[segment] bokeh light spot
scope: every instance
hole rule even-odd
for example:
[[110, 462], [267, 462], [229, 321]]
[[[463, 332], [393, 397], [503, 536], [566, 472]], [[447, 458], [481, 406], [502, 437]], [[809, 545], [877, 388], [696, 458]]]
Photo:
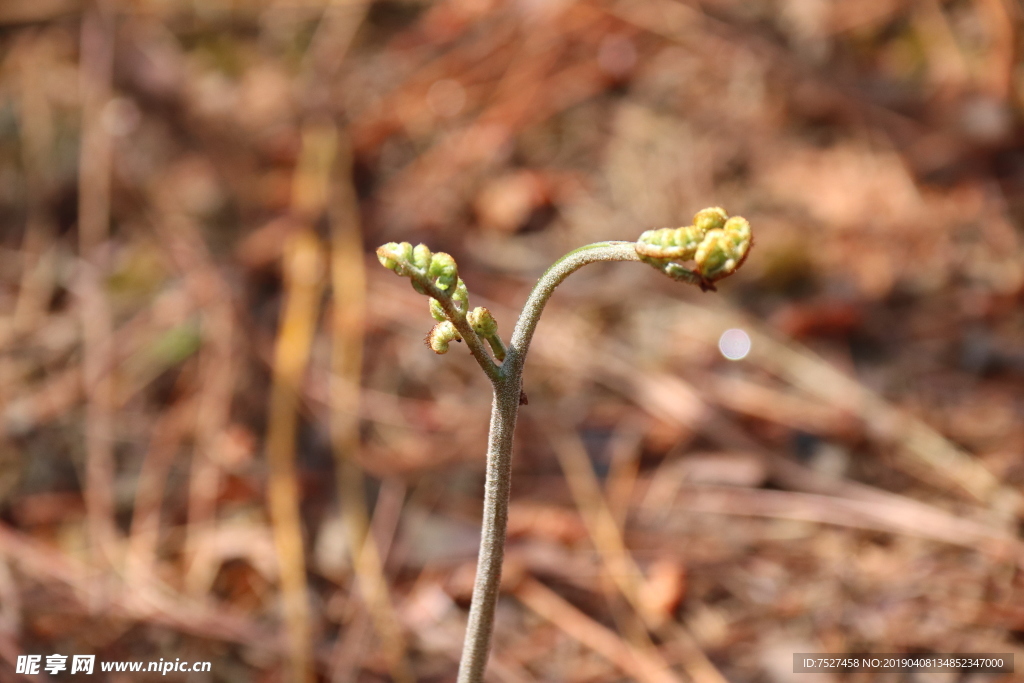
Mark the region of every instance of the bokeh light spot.
[[740, 360], [746, 357], [750, 352], [752, 343], [749, 335], [744, 330], [735, 328], [724, 331], [719, 340], [718, 345], [719, 349], [723, 356], [730, 360]]

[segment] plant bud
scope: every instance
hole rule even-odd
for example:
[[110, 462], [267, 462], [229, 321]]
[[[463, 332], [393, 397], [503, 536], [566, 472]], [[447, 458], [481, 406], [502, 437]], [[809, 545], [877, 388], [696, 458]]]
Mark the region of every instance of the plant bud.
[[439, 252], [432, 255], [428, 269], [428, 276], [432, 278], [436, 278], [436, 284], [440, 289], [447, 290], [451, 288], [458, 280], [456, 263], [453, 257], [443, 252]]
[[378, 248], [376, 253], [380, 262], [385, 267], [400, 274], [404, 274], [405, 267], [411, 262], [413, 251], [412, 245], [407, 242], [400, 243], [390, 242]]
[[461, 313], [465, 313], [468, 308], [468, 291], [464, 282], [459, 278], [456, 283], [455, 290], [452, 294], [452, 300], [457, 310]]
[[700, 231], [702, 236], [711, 230], [722, 229], [728, 218], [727, 212], [722, 207], [710, 207], [701, 210], [696, 213], [693, 220], [693, 225]]
[[431, 329], [425, 340], [428, 346], [437, 354], [443, 354], [448, 352], [450, 342], [454, 340], [459, 341], [461, 337], [455, 327], [451, 322], [447, 321], [440, 322]]
[[497, 335], [497, 323], [488, 309], [484, 307], [477, 307], [467, 314], [467, 320], [477, 334], [485, 338]]
[[414, 248], [411, 261], [413, 266], [422, 271], [427, 270], [431, 262], [431, 250], [424, 244], [419, 244]]
[[698, 270], [707, 280], [714, 281], [733, 273], [740, 264], [736, 252], [736, 246], [725, 232], [720, 230], [716, 230], [709, 233], [698, 249], [695, 258]]
[[378, 259], [382, 265], [390, 270], [394, 271], [397, 266], [397, 261], [393, 256], [397, 250], [398, 244], [393, 242], [381, 246], [376, 251]]
[[700, 273], [709, 281], [715, 281], [735, 272], [746, 258], [752, 239], [750, 223], [741, 217], [733, 217], [726, 222], [723, 230], [710, 231], [695, 256]]
[[729, 219], [724, 225], [724, 230], [736, 246], [739, 247], [745, 243], [744, 250], [748, 249], [752, 238], [751, 226], [745, 218], [736, 216]]

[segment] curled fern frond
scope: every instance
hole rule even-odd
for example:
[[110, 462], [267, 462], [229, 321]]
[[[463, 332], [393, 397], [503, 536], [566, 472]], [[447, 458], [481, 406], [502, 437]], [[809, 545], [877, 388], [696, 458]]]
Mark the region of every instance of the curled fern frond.
[[448, 352], [450, 342], [455, 341], [461, 341], [462, 338], [458, 331], [452, 323], [446, 320], [435, 325], [428, 333], [425, 339], [426, 345], [437, 354], [443, 354]]
[[[435, 293], [454, 302], [463, 314], [468, 307], [468, 293], [464, 284], [459, 277], [456, 262], [452, 256], [443, 252], [432, 253], [426, 245], [420, 244], [414, 247], [408, 242], [396, 243], [392, 242], [377, 248], [377, 256], [382, 265], [401, 276], [409, 277], [414, 288], [421, 294], [430, 294], [436, 300]], [[431, 313], [438, 321], [446, 320], [442, 306], [431, 304]]]
[[447, 291], [458, 281], [457, 268], [454, 258], [445, 252], [440, 252], [432, 255], [427, 269], [428, 277], [435, 278], [435, 283], [441, 289]]
[[656, 260], [692, 260], [706, 233], [695, 225], [678, 228], [667, 228], [644, 231], [637, 243], [637, 252], [640, 256]]
[[408, 242], [396, 243], [392, 242], [381, 246], [377, 250], [378, 259], [383, 266], [402, 276], [410, 277], [414, 285], [423, 285], [425, 281], [429, 281], [440, 290], [447, 291], [459, 282], [456, 263], [453, 257], [443, 252], [432, 253], [426, 245], [420, 244], [414, 247]]
[[737, 216], [728, 219], [722, 229], [709, 232], [695, 254], [695, 260], [701, 274], [712, 282], [720, 279], [736, 271], [746, 258], [752, 241], [752, 235], [750, 225], [746, 219]]
[[[710, 207], [700, 211], [694, 216], [693, 225], [677, 228], [666, 228], [645, 231], [637, 241], [636, 250], [640, 258], [675, 280], [699, 286], [704, 291], [716, 289], [713, 283], [736, 271], [745, 259], [752, 242], [750, 223], [741, 217], [729, 217], [726, 211], [719, 207]], [[695, 268], [687, 267], [684, 262], [695, 261]]]
[[[457, 264], [452, 256], [443, 252], [434, 253], [424, 244], [414, 246], [407, 242], [397, 243], [392, 242], [377, 248], [377, 256], [382, 265], [401, 276], [409, 278], [413, 287], [417, 292], [429, 296], [429, 313], [438, 323], [427, 336], [426, 341], [429, 347], [437, 353], [447, 353], [451, 340], [459, 341], [471, 331], [489, 345], [495, 358], [500, 362], [505, 358], [505, 348], [497, 333], [497, 324], [487, 309], [478, 308], [470, 312], [467, 286], [458, 275]], [[486, 351], [471, 344], [471, 348], [486, 356]]]
[[413, 247], [409, 242], [397, 243], [391, 242], [379, 247], [376, 252], [379, 260], [383, 266], [403, 276], [409, 275], [408, 268], [413, 258]]
[[718, 207], [710, 207], [701, 210], [696, 213], [693, 220], [693, 225], [705, 233], [711, 230], [722, 229], [726, 223], [729, 217], [725, 209]]

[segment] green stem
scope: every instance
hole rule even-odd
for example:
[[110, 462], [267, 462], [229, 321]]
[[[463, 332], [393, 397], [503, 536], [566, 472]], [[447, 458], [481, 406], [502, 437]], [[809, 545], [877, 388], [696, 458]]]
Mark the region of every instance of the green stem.
[[496, 333], [495, 335], [486, 337], [485, 338], [491, 348], [495, 358], [499, 362], [503, 362], [506, 358], [506, 354], [507, 352], [503, 342], [499, 336]]
[[488, 657], [499, 590], [506, 534], [510, 488], [513, 438], [520, 400], [523, 367], [529, 346], [545, 305], [557, 286], [580, 267], [599, 261], [640, 261], [634, 242], [601, 242], [582, 247], [567, 254], [553, 264], [541, 277], [533, 289], [516, 324], [504, 361], [499, 368], [488, 359], [487, 363], [497, 371], [497, 378], [488, 372], [494, 388], [487, 459], [486, 478], [480, 551], [464, 646], [457, 679], [458, 683], [481, 683]]

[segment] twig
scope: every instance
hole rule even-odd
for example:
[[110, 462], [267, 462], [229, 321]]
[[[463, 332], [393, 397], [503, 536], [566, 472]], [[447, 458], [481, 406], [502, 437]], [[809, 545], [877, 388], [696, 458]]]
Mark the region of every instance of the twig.
[[82, 21], [80, 80], [82, 99], [82, 133], [79, 166], [79, 204], [78, 227], [81, 262], [79, 289], [81, 301], [83, 356], [83, 382], [87, 401], [85, 418], [86, 446], [86, 480], [85, 493], [91, 543], [96, 560], [116, 565], [116, 531], [113, 496], [115, 469], [113, 448], [114, 430], [112, 410], [114, 385], [111, 376], [111, 341], [112, 319], [102, 290], [103, 264], [98, 251], [107, 239], [110, 216], [110, 193], [112, 144], [101, 120], [103, 110], [110, 99], [113, 64], [113, 16], [106, 2], [100, 1], [95, 10], [85, 14]]
[[672, 673], [666, 661], [658, 654], [639, 650], [625, 642], [613, 632], [595, 621], [536, 580], [528, 579], [521, 582], [515, 591], [516, 597], [531, 610], [556, 625], [567, 634], [609, 661], [615, 666], [633, 679], [647, 683], [679, 683], [679, 679]]
[[134, 585], [130, 591], [114, 576], [96, 570], [5, 525], [0, 523], [0, 554], [19, 567], [23, 574], [41, 581], [47, 580], [61, 583], [71, 588], [84, 606], [90, 607], [99, 602], [105, 616], [120, 615], [133, 620], [146, 621], [167, 626], [200, 636], [280, 650], [281, 644], [274, 634], [250, 620], [231, 613], [223, 608], [212, 610], [198, 604], [160, 584], [148, 583], [144, 586]]
[[1021, 504], [1021, 495], [1003, 484], [983, 465], [923, 421], [898, 409], [872, 390], [831, 366], [806, 348], [778, 340], [765, 328], [726, 311], [713, 311], [680, 302], [676, 306], [686, 318], [695, 322], [679, 332], [699, 336], [711, 344], [728, 327], [743, 327], [753, 340], [749, 361], [757, 364], [812, 396], [860, 418], [872, 436], [898, 444], [902, 452], [898, 461], [911, 473], [921, 478], [965, 493], [977, 500], [1004, 512], [1017, 510]]
[[144, 582], [153, 577], [159, 536], [161, 510], [166, 482], [174, 456], [186, 432], [185, 424], [194, 417], [195, 402], [189, 398], [181, 400], [160, 415], [152, 430], [149, 446], [144, 457], [137, 482], [125, 569], [125, 576], [129, 584]]
[[285, 622], [288, 630], [292, 682], [303, 683], [312, 680], [311, 629], [299, 502], [299, 488], [295, 468], [295, 447], [299, 388], [307, 365], [319, 305], [324, 267], [322, 248], [314, 234], [304, 231], [296, 234], [285, 253], [285, 299], [275, 351], [267, 441], [267, 454], [269, 469], [268, 493], [270, 513], [279, 562]]
[[154, 189], [152, 201], [157, 210], [154, 219], [157, 233], [165, 245], [170, 261], [185, 281], [185, 290], [198, 311], [201, 325], [202, 343], [198, 359], [201, 381], [195, 414], [195, 446], [193, 450], [189, 482], [185, 553], [190, 564], [194, 556], [197, 533], [216, 525], [217, 497], [221, 480], [221, 472], [216, 459], [215, 451], [228, 423], [235, 380], [234, 340], [235, 336], [235, 320], [229, 288], [218, 271], [193, 217], [185, 213], [181, 187], [188, 182], [180, 171], [163, 179]]
[[[915, 501], [890, 494], [890, 500], [857, 500], [826, 495], [734, 487], [681, 484], [672, 508], [705, 513], [778, 518], [903, 534], [979, 551], [1001, 560], [1010, 559], [1020, 567], [1024, 562], [1024, 544], [1008, 533], [1002, 533], [976, 521], [964, 519]], [[648, 514], [656, 511], [646, 507]]]
[[46, 205], [46, 200], [54, 185], [54, 171], [51, 157], [54, 141], [54, 113], [44, 86], [46, 63], [45, 53], [35, 41], [26, 41], [16, 47], [20, 93], [21, 112], [22, 162], [24, 166], [27, 213], [24, 239], [22, 245], [22, 270], [18, 298], [12, 318], [13, 334], [26, 334], [42, 320], [55, 286], [55, 255], [52, 247], [48, 248], [56, 231], [53, 219]]
[[[333, 165], [338, 176], [330, 212], [332, 231], [331, 273], [334, 304], [332, 326], [332, 369], [329, 388], [331, 411], [331, 438], [335, 460], [339, 502], [347, 531], [349, 551], [362, 596], [385, 649], [393, 678], [400, 683], [415, 680], [406, 657], [406, 646], [398, 620], [392, 608], [382, 564], [382, 554], [369, 530], [364, 492], [364, 476], [357, 459], [360, 448], [359, 418], [360, 386], [365, 324], [366, 283], [357, 200], [351, 178], [351, 158], [348, 143], [331, 127], [322, 129], [314, 139], [322, 147], [329, 148], [332, 159], [326, 171]], [[339, 159], [333, 160], [336, 151]]]
[[592, 541], [605, 567], [605, 571], [651, 632], [658, 633], [683, 650], [683, 663], [690, 678], [697, 683], [727, 683], [723, 676], [699, 648], [684, 627], [651, 611], [641, 598], [641, 590], [646, 580], [626, 546], [622, 531], [606, 501], [584, 446], [579, 437], [566, 431], [560, 434], [548, 433], [573, 496]]

